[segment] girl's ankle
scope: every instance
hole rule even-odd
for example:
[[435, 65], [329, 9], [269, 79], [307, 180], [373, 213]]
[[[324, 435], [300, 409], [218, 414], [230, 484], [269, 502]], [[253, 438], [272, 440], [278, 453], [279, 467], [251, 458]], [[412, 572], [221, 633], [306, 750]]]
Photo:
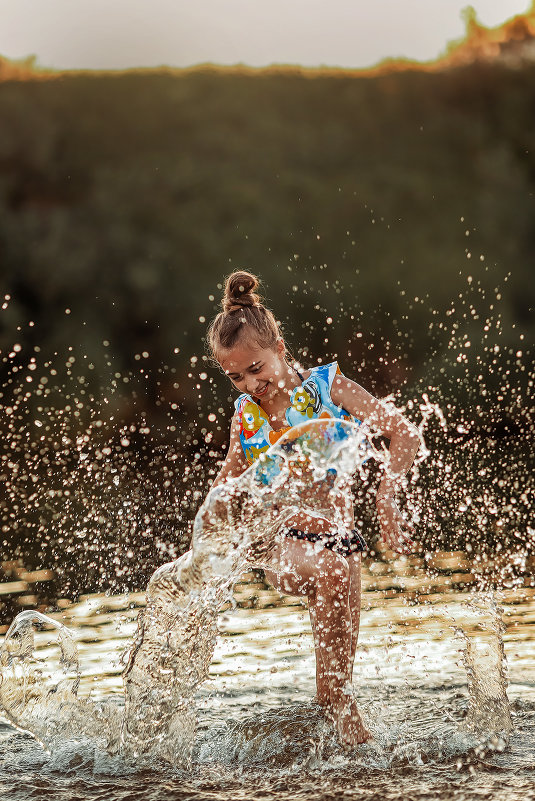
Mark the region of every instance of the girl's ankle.
[[319, 693], [317, 692], [314, 698], [314, 703], [324, 708], [330, 706], [330, 698], [329, 694], [325, 692]]
[[330, 692], [328, 703], [332, 708], [337, 709], [345, 707], [350, 703], [353, 694], [352, 689], [349, 685], [346, 685], [341, 687], [333, 689]]

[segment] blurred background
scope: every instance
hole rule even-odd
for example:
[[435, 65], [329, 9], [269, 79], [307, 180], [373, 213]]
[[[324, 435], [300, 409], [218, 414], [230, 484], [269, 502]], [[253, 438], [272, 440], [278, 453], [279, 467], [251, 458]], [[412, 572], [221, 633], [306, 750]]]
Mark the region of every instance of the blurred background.
[[[6, 620], [25, 603], [46, 605], [88, 590], [142, 589], [154, 568], [187, 549], [193, 516], [225, 452], [234, 395], [228, 382], [208, 358], [204, 337], [207, 325], [218, 310], [225, 276], [234, 269], [247, 268], [261, 276], [267, 305], [278, 315], [293, 357], [306, 366], [337, 359], [343, 372], [380, 397], [392, 396], [414, 422], [423, 423], [430, 454], [406, 503], [417, 515], [424, 548], [515, 549], [533, 535], [533, 348], [535, 288], [535, 11], [521, 6], [511, 19], [507, 3], [492, 28], [479, 22], [473, 9], [464, 13], [465, 33], [417, 63], [418, 51], [387, 51], [366, 58], [404, 55], [373, 65], [332, 61], [336, 49], [301, 58], [301, 65], [260, 67], [228, 48], [214, 64], [155, 67], [166, 59], [156, 51], [139, 63], [118, 64], [109, 27], [101, 26], [99, 59], [74, 44], [76, 27], [48, 17], [41, 27], [70, 43], [69, 53], [33, 50], [19, 34], [36, 28], [22, 17], [8, 20], [7, 4], [0, 63], [0, 177], [1, 521], [0, 552], [6, 589], [0, 596], [0, 616]], [[408, 18], [415, 48], [426, 39], [415, 18]], [[370, 539], [375, 531], [373, 502], [365, 513]], [[309, 44], [322, 31], [305, 29], [301, 39]], [[363, 27], [356, 4], [352, 11], [356, 28]]]

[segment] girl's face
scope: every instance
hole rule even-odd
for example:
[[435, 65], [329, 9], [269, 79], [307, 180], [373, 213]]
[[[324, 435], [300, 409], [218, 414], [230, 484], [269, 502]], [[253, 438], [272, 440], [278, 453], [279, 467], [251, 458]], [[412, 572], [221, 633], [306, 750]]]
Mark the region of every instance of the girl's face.
[[279, 340], [274, 349], [261, 347], [248, 344], [237, 344], [231, 349], [224, 351], [220, 354], [219, 363], [235, 387], [241, 392], [245, 392], [260, 400], [266, 400], [271, 398], [284, 387], [291, 372], [284, 358], [285, 347], [283, 341]]

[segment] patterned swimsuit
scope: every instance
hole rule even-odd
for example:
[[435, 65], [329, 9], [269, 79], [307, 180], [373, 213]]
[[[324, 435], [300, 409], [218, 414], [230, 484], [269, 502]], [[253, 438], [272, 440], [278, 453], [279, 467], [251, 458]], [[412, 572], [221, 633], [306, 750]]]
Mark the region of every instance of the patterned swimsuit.
[[[290, 405], [285, 413], [286, 426], [276, 431], [272, 429], [267, 413], [254, 401], [252, 396], [244, 393], [234, 402], [240, 428], [240, 440], [247, 462], [251, 464], [273, 445], [282, 435], [292, 427], [309, 420], [331, 418], [349, 420], [360, 423], [341, 406], [337, 406], [331, 398], [331, 388], [335, 375], [341, 375], [337, 362], [333, 362], [312, 369], [307, 380], [297, 373], [302, 382], [301, 386], [294, 388], [290, 398]], [[353, 529], [350, 536], [310, 532], [305, 532], [297, 528], [288, 528], [286, 535], [293, 538], [313, 542], [321, 542], [325, 547], [345, 556], [367, 549], [366, 541], [357, 530]]]

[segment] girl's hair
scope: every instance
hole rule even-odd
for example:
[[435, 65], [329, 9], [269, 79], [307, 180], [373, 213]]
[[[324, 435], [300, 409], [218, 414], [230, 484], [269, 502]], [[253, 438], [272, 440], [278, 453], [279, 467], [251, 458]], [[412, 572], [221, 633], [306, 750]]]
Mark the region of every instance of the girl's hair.
[[261, 298], [255, 291], [259, 285], [257, 277], [245, 271], [235, 271], [226, 280], [224, 295], [221, 302], [223, 311], [218, 314], [212, 322], [208, 330], [207, 338], [212, 356], [217, 359], [217, 353], [222, 350], [232, 348], [237, 342], [243, 338], [253, 337], [261, 348], [274, 348], [277, 340], [281, 335], [279, 326], [272, 312], [261, 303]]

